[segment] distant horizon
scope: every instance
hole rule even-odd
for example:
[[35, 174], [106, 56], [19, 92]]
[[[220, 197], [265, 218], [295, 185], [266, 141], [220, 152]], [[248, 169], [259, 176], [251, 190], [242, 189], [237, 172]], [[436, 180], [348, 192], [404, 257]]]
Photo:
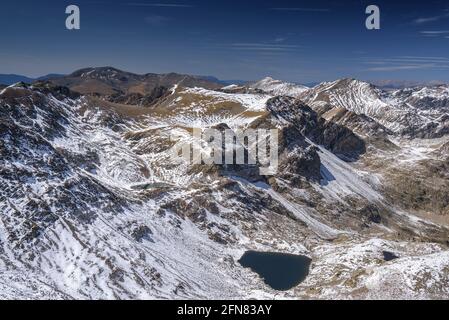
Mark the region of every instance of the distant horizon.
[[[76, 69], [67, 73], [51, 72], [42, 74], [38, 76], [33, 76], [17, 73], [4, 73], [0, 72], [0, 76], [23, 77], [34, 81], [51, 76], [67, 76], [80, 70], [87, 69], [112, 68], [120, 71], [138, 75], [153, 74], [176, 74], [187, 75], [196, 77], [209, 78], [207, 77], [213, 78], [221, 82], [230, 82], [235, 81], [240, 83], [243, 82], [247, 83], [252, 82], [256, 82], [268, 78], [280, 81], [293, 83], [293, 84], [310, 86], [326, 82], [332, 82], [344, 79], [353, 79], [369, 83], [392, 82], [392, 83], [397, 82], [398, 83], [402, 82], [406, 83], [427, 84], [437, 85], [440, 84], [449, 84], [449, 81], [447, 81], [436, 79], [424, 81], [416, 79], [366, 79], [348, 76], [349, 77], [343, 77], [318, 81], [303, 82], [287, 80], [280, 78], [276, 78], [270, 75], [264, 76], [258, 79], [239, 79], [235, 78], [231, 79], [224, 79], [211, 74], [204, 75], [184, 73], [175, 71], [165, 72], [135, 72], [113, 66], [89, 66]], [[6, 84], [0, 82], [0, 84]]]

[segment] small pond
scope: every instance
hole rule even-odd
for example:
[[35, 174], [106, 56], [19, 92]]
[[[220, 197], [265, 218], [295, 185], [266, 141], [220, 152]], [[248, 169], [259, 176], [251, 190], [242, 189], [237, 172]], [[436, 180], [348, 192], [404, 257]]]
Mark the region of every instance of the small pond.
[[245, 268], [249, 268], [258, 274], [264, 281], [268, 285], [272, 288], [279, 291], [287, 291], [298, 285], [305, 280], [309, 273], [310, 265], [312, 261], [309, 257], [305, 256], [279, 253], [265, 252], [247, 251], [238, 262]]
[[383, 257], [385, 261], [391, 261], [399, 258], [399, 256], [398, 256], [393, 253], [386, 251], [381, 252], [383, 253]]

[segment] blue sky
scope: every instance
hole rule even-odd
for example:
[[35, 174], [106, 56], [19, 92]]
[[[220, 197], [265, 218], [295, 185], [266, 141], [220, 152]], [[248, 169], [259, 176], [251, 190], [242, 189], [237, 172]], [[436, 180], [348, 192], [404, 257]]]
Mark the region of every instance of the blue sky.
[[[35, 76], [51, 73], [67, 73], [86, 66], [112, 66], [137, 73], [158, 72], [173, 72], [215, 76], [222, 79], [254, 80], [267, 76], [303, 83], [331, 80], [344, 77], [352, 77], [366, 80], [387, 79], [428, 81], [433, 80], [449, 81], [449, 3], [445, 0], [409, 1], [395, 0], [383, 1], [329, 0], [299, 1], [269, 0], [225, 0], [153, 0], [102, 1], [98, 0], [36, 0], [2, 2], [0, 13], [0, 27], [2, 31], [0, 51], [0, 73], [12, 73]], [[377, 4], [381, 10], [381, 30], [371, 32], [365, 28], [365, 8], [370, 4]], [[65, 7], [70, 4], [77, 4], [81, 11], [81, 31], [65, 30]]]

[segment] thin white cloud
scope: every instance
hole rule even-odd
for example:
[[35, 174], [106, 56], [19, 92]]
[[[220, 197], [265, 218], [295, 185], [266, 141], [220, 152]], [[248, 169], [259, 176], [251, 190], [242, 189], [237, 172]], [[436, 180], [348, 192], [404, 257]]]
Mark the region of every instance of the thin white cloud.
[[431, 31], [422, 31], [419, 33], [423, 34], [427, 34], [431, 35], [429, 34], [438, 35], [445, 34], [449, 34], [449, 30], [433, 30]]
[[424, 64], [435, 63], [440, 64], [445, 63], [449, 63], [449, 58], [439, 57], [421, 57], [405, 56], [400, 57], [384, 58], [369, 58], [363, 59], [363, 63], [368, 64], [416, 64], [414, 63], [420, 64]]
[[442, 15], [438, 15], [430, 17], [421, 17], [414, 20], [413, 23], [418, 25], [423, 24], [434, 22], [447, 18], [449, 18], [449, 13]]
[[382, 72], [407, 70], [430, 69], [447, 69], [449, 66], [449, 58], [443, 57], [421, 56], [399, 56], [397, 57], [383, 58], [377, 57], [379, 58], [369, 58], [362, 59], [362, 63], [373, 66], [363, 71]]
[[397, 71], [412, 70], [423, 69], [432, 68], [436, 66], [433, 64], [425, 64], [423, 65], [403, 65], [393, 66], [379, 67], [375, 67], [366, 69], [366, 71], [379, 72]]
[[296, 45], [291, 45], [277, 44], [259, 43], [233, 43], [232, 46], [239, 47], [270, 47], [289, 48], [299, 48], [302, 46]]
[[252, 51], [260, 53], [284, 53], [297, 51], [304, 47], [297, 45], [290, 45], [278, 43], [234, 43], [230, 45], [232, 50], [247, 51]]
[[278, 37], [274, 39], [274, 42], [279, 43], [283, 42], [287, 40], [287, 38], [282, 37]]
[[364, 64], [373, 65], [387, 65], [388, 63], [389, 62], [381, 61], [368, 61], [364, 62]]
[[156, 7], [175, 8], [190, 8], [194, 6], [186, 4], [170, 3], [127, 3], [126, 5], [132, 6], [147, 7]]
[[285, 11], [302, 12], [329, 12], [330, 10], [331, 9], [323, 8], [312, 8], [294, 7], [279, 7], [275, 8], [271, 8], [271, 10], [278, 11]]
[[427, 31], [420, 31], [421, 36], [429, 38], [444, 38], [449, 34], [449, 30], [429, 30]]
[[254, 43], [235, 43], [231, 45], [232, 49], [236, 50], [253, 51], [273, 51], [282, 52], [295, 51], [301, 48], [301, 46], [293, 45], [272, 44]]
[[443, 63], [449, 63], [449, 60], [447, 59], [443, 60], [439, 59], [420, 59], [406, 58], [408, 59], [400, 58], [390, 58], [392, 59], [387, 59], [383, 60], [384, 62], [399, 63]]
[[432, 22], [440, 20], [440, 17], [438, 16], [435, 17], [421, 18], [419, 18], [414, 20], [414, 23], [417, 24], [422, 24], [430, 22]]
[[400, 56], [397, 58], [408, 59], [413, 59], [430, 60], [428, 59], [435, 60], [449, 60], [449, 58], [445, 57], [441, 57], [425, 56]]

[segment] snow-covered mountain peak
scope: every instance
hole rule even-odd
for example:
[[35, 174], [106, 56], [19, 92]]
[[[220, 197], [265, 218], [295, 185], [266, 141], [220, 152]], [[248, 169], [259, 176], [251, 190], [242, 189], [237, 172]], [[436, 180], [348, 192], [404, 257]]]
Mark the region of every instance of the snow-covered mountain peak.
[[370, 83], [360, 80], [352, 78], [344, 78], [329, 82], [323, 82], [312, 89], [324, 90], [328, 90], [332, 89], [335, 90], [340, 89], [338, 90], [355, 91], [359, 93], [359, 94], [380, 95], [382, 91], [375, 86]]
[[274, 95], [281, 95], [286, 96], [299, 97], [303, 93], [310, 89], [307, 87], [302, 85], [286, 82], [280, 80], [276, 80], [270, 77], [267, 77], [257, 82], [252, 85], [253, 88], [262, 90]]
[[382, 90], [370, 83], [354, 79], [341, 79], [336, 81], [321, 83], [299, 97], [315, 109], [327, 112], [334, 108], [341, 108], [370, 118], [396, 133], [413, 137], [430, 137], [443, 135], [447, 130], [447, 124], [437, 122], [449, 105], [448, 93], [445, 87], [407, 89], [391, 92]]

